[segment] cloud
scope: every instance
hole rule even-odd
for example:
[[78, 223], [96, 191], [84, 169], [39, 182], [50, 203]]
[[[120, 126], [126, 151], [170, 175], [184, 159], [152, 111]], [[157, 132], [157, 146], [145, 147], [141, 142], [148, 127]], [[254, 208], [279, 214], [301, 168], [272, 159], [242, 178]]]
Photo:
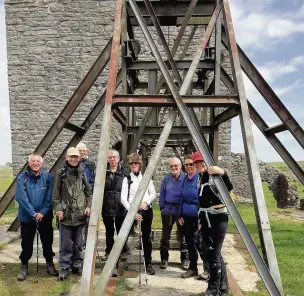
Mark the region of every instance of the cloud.
[[274, 49], [276, 44], [285, 40], [289, 36], [304, 32], [304, 4], [300, 10], [290, 11], [278, 11], [272, 8], [271, 5], [274, 1], [263, 1], [261, 0], [251, 1], [231, 0], [231, 8], [236, 34], [238, 42], [243, 48], [254, 49], [265, 51]]

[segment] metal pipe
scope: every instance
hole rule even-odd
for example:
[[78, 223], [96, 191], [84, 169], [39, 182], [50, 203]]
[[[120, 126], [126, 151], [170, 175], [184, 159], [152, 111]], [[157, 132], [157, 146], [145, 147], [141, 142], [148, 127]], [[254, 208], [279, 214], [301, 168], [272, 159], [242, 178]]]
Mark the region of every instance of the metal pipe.
[[88, 230], [87, 242], [82, 275], [80, 293], [83, 296], [91, 295], [95, 266], [92, 265], [96, 258], [95, 249], [97, 233], [97, 227], [103, 203], [105, 178], [106, 176], [106, 172], [105, 168], [107, 163], [107, 156], [109, 148], [112, 117], [112, 100], [116, 87], [118, 63], [120, 44], [122, 16], [122, 10], [123, 0], [117, 0], [116, 5], [116, 10], [112, 45], [110, 62], [109, 63], [109, 72], [105, 102], [102, 127], [96, 172], [95, 182], [92, 203], [92, 210]]

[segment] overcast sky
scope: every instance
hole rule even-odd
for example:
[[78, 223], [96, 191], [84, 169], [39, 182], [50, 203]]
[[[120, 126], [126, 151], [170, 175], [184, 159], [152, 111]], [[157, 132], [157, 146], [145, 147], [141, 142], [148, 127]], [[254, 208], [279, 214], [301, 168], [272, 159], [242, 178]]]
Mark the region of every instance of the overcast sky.
[[[304, 89], [304, 0], [230, 0], [237, 41], [281, 99], [302, 127], [304, 126], [303, 93]], [[9, 99], [7, 75], [5, 24], [4, 0], [0, 0], [0, 133], [1, 137], [0, 154], [0, 165], [11, 160], [10, 124], [9, 111]], [[245, 78], [246, 93], [248, 98], [270, 126], [278, 124], [279, 120], [257, 92], [249, 81]], [[256, 148], [259, 159], [266, 161], [280, 161], [281, 159], [272, 147], [253, 124]], [[296, 160], [304, 160], [303, 150], [288, 132], [279, 133], [279, 137]], [[232, 152], [243, 152], [243, 144], [238, 119], [234, 119], [232, 123]]]

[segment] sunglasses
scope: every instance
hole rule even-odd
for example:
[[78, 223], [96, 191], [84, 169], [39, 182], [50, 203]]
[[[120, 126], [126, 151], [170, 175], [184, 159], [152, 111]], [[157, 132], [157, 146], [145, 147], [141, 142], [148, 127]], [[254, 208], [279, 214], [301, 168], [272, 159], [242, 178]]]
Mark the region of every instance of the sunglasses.
[[129, 165], [139, 165], [139, 162], [130, 162]]
[[178, 168], [180, 166], [178, 165], [170, 165], [170, 168]]
[[183, 165], [186, 167], [189, 167], [187, 166], [193, 167], [194, 165], [194, 163], [188, 163]]

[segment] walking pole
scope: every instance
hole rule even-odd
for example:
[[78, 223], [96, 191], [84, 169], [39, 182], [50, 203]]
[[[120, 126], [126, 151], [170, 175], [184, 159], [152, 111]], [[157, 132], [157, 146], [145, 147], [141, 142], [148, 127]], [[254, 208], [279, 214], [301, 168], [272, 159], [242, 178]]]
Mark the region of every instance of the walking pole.
[[38, 229], [39, 223], [40, 222], [36, 221], [36, 283], [38, 283], [39, 268], [38, 266], [39, 250], [39, 234]]
[[139, 248], [139, 287], [141, 284], [141, 268], [142, 252], [141, 254], [143, 246], [142, 243], [142, 239], [141, 234], [142, 236], [141, 229], [141, 221], [138, 221], [139, 231], [140, 229], [139, 234], [139, 241], [141, 244], [141, 248]]
[[61, 273], [60, 263], [60, 259], [61, 243], [61, 224], [58, 218], [57, 217], [57, 222], [59, 233], [59, 240], [58, 238], [59, 245], [58, 258], [59, 268], [59, 272], [58, 281], [61, 281], [60, 273]]

